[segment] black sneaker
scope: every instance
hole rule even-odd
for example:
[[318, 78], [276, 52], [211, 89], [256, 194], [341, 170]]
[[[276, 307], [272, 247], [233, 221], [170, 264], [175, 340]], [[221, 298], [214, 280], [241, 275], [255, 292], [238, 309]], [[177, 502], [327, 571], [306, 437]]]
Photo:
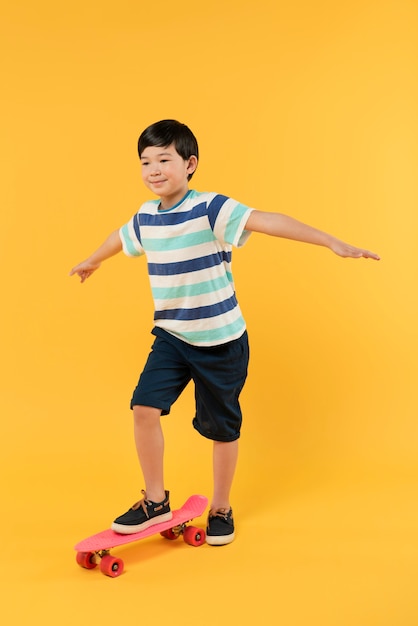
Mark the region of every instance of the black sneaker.
[[169, 492], [166, 490], [166, 499], [158, 504], [147, 499], [146, 491], [142, 490], [144, 498], [135, 504], [124, 514], [115, 519], [111, 526], [112, 531], [122, 534], [131, 534], [142, 531], [151, 526], [172, 519], [172, 513], [170, 509], [169, 496]]
[[210, 545], [223, 545], [231, 543], [235, 538], [234, 528], [233, 513], [231, 507], [229, 510], [222, 508], [223, 509], [210, 510], [209, 513], [206, 532], [206, 542]]

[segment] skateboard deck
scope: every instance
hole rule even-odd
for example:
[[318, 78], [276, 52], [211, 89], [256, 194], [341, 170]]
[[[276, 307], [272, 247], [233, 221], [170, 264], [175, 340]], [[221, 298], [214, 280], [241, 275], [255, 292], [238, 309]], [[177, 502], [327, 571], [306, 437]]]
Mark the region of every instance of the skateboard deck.
[[124, 567], [122, 559], [110, 555], [109, 550], [120, 546], [138, 541], [157, 534], [161, 534], [168, 539], [176, 539], [181, 535], [187, 544], [200, 547], [205, 541], [205, 531], [193, 526], [187, 526], [187, 523], [203, 514], [208, 504], [207, 498], [200, 495], [192, 495], [179, 510], [173, 510], [173, 519], [153, 525], [142, 531], [131, 534], [120, 534], [108, 529], [93, 535], [81, 541], [75, 545], [77, 564], [87, 569], [94, 569], [100, 562], [100, 570], [106, 575], [113, 577], [119, 576], [123, 571]]

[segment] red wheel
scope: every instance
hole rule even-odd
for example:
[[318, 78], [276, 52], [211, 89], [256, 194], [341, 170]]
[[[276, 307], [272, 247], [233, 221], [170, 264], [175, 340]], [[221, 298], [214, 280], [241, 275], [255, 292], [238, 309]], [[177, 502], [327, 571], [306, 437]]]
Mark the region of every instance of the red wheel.
[[77, 563], [82, 567], [88, 569], [92, 569], [96, 567], [97, 565], [96, 561], [94, 560], [94, 556], [95, 556], [93, 552], [77, 552], [76, 559]]
[[122, 574], [124, 567], [123, 562], [121, 559], [114, 557], [110, 555], [105, 555], [101, 560], [100, 565], [100, 569], [102, 573], [108, 576], [112, 577], [116, 577]]
[[185, 542], [190, 545], [197, 547], [202, 545], [205, 541], [206, 535], [204, 530], [193, 526], [188, 526], [184, 531], [183, 537]]
[[178, 538], [178, 534], [175, 533], [173, 529], [169, 529], [164, 531], [163, 531], [160, 533], [162, 537], [163, 537], [169, 540], [175, 540]]

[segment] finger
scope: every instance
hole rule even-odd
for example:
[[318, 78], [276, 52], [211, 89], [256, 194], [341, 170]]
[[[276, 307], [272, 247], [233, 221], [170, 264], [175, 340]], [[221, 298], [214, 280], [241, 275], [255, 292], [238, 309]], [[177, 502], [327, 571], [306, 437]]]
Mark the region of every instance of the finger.
[[363, 253], [364, 258], [370, 258], [374, 260], [380, 260], [380, 256], [375, 253], [365, 250]]

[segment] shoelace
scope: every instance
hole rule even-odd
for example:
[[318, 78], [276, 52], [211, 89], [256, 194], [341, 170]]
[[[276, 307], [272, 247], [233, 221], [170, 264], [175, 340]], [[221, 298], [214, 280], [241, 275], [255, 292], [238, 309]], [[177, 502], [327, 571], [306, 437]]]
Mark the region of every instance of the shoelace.
[[228, 513], [230, 512], [230, 509], [222, 508], [218, 509], [212, 510], [209, 511], [209, 518], [218, 517], [219, 517], [227, 521], [228, 517]]
[[148, 512], [146, 506], [146, 504], [150, 505], [151, 503], [152, 502], [147, 499], [147, 495], [145, 491], [146, 490], [141, 490], [142, 495], [143, 494], [144, 498], [137, 502], [131, 507], [134, 511], [139, 509], [141, 506], [147, 518], [149, 518]]

